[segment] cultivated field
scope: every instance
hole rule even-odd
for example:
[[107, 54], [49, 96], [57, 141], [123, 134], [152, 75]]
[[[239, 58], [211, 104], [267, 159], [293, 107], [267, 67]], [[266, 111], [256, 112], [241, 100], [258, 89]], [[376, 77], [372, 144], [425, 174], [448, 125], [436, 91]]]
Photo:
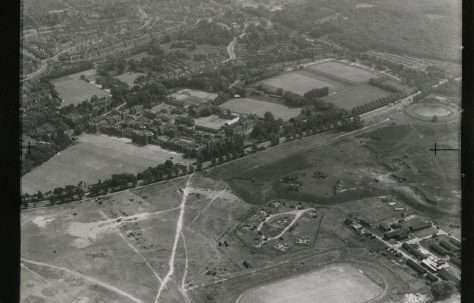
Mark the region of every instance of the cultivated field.
[[322, 98], [322, 99], [326, 101], [334, 104], [339, 107], [349, 110], [353, 108], [387, 96], [391, 94], [390, 92], [381, 89], [367, 84], [364, 84], [356, 86], [351, 86], [347, 87], [343, 90]]
[[296, 276], [292, 278], [256, 288], [244, 294], [238, 301], [238, 303], [277, 303], [281, 302], [322, 303], [330, 302], [339, 303], [361, 303], [375, 298], [381, 294], [383, 290], [379, 285], [375, 283], [360, 270], [352, 266], [346, 265], [342, 265], [328, 268], [318, 271]]
[[93, 84], [80, 79], [80, 75], [89, 75], [89, 77], [93, 77], [93, 71], [89, 71], [81, 72], [63, 77], [53, 80], [52, 82], [58, 92], [60, 97], [63, 101], [61, 106], [66, 106], [70, 104], [77, 104], [85, 100], [89, 100], [93, 96], [95, 95], [100, 98], [109, 95], [106, 91]]
[[275, 118], [280, 118], [286, 121], [300, 114], [300, 108], [290, 108], [279, 104], [268, 102], [258, 100], [249, 98], [238, 98], [236, 99], [231, 99], [219, 106], [225, 110], [229, 110], [234, 113], [247, 115], [251, 114], [255, 114], [258, 116], [263, 117], [266, 111], [272, 112]]
[[126, 72], [122, 74], [114, 77], [115, 78], [119, 80], [128, 84], [130, 86], [128, 87], [132, 87], [136, 84], [134, 82], [136, 78], [140, 77], [138, 76], [143, 76], [146, 74], [134, 72]]
[[313, 78], [297, 72], [288, 72], [269, 79], [262, 81], [263, 84], [271, 89], [276, 90], [277, 88], [281, 88], [285, 91], [290, 91], [297, 94], [302, 95], [312, 89], [325, 87], [329, 87], [331, 91], [333, 87], [331, 84], [318, 79]]
[[77, 142], [72, 146], [54, 156], [49, 160], [22, 177], [22, 192], [30, 193], [34, 193], [39, 190], [44, 191], [52, 190], [56, 187], [71, 184], [77, 184], [81, 181], [91, 184], [96, 182], [100, 179], [108, 178], [115, 173], [137, 173], [151, 166], [155, 166], [173, 157], [173, 161], [188, 164], [192, 161], [181, 158], [181, 154], [172, 151], [164, 150], [157, 146], [151, 145], [140, 147], [132, 144], [130, 139], [113, 137], [102, 135], [94, 135], [86, 134], [80, 136]]
[[339, 80], [346, 81], [350, 83], [366, 83], [370, 79], [376, 77], [376, 74], [370, 71], [366, 70], [343, 63], [334, 61], [319, 63], [309, 66], [308, 69], [317, 73]]

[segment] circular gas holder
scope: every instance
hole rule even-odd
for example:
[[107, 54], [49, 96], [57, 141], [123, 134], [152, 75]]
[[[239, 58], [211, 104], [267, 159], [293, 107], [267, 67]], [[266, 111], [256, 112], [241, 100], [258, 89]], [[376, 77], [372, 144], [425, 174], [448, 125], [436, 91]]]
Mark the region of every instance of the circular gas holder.
[[421, 102], [419, 103], [415, 103], [408, 106], [404, 109], [404, 113], [409, 116], [415, 119], [423, 121], [436, 123], [437, 122], [446, 122], [455, 120], [459, 118], [460, 111], [459, 107], [455, 104], [451, 102]]

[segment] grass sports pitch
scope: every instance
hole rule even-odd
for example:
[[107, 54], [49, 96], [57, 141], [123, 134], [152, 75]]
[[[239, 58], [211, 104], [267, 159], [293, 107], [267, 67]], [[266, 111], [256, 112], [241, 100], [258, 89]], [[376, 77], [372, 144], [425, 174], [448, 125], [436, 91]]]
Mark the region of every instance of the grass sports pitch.
[[235, 99], [232, 99], [219, 106], [225, 110], [229, 110], [232, 112], [240, 114], [255, 114], [258, 116], [263, 117], [265, 112], [269, 111], [273, 114], [276, 119], [280, 118], [285, 121], [290, 119], [299, 115], [301, 110], [298, 108], [290, 108], [286, 106], [270, 102], [263, 101], [249, 98], [239, 98]]
[[144, 73], [130, 72], [124, 72], [123, 74], [113, 77], [123, 82], [128, 84], [130, 88], [134, 86], [135, 84], [134, 82], [136, 78], [137, 78], [140, 76], [145, 76], [145, 74]]
[[312, 303], [324, 303], [328, 302], [337, 303], [360, 303], [373, 299], [382, 294], [383, 289], [364, 274], [361, 270], [349, 265], [343, 265], [326, 268], [322, 270], [300, 275], [287, 279], [260, 287], [251, 290], [240, 297], [237, 303], [270, 303], [289, 302]]
[[351, 83], [366, 83], [372, 78], [376, 77], [376, 74], [370, 71], [348, 65], [348, 64], [332, 61], [330, 62], [325, 62], [309, 66], [308, 69], [314, 72], [319, 73], [326, 76], [344, 81]]
[[104, 135], [87, 135], [80, 135], [77, 143], [65, 150], [57, 154], [47, 161], [22, 177], [22, 192], [31, 193], [35, 193], [39, 190], [44, 191], [51, 190], [57, 187], [72, 184], [78, 184], [81, 180], [89, 184], [94, 183], [101, 179], [109, 178], [113, 173], [137, 173], [151, 166], [155, 166], [173, 157], [173, 162], [179, 162], [185, 164], [190, 164], [190, 160], [183, 159], [181, 154], [161, 149], [160, 147], [152, 145], [140, 147], [132, 144], [130, 139], [112, 137]]
[[313, 89], [318, 88], [329, 87], [331, 90], [334, 86], [324, 81], [310, 77], [306, 75], [296, 72], [288, 72], [266, 80], [262, 82], [265, 85], [274, 90], [281, 88], [285, 91], [290, 91], [295, 93], [301, 95]]
[[390, 95], [391, 93], [382, 89], [372, 86], [368, 84], [363, 84], [356, 86], [351, 86], [347, 87], [343, 90], [322, 98], [322, 99], [326, 101], [334, 104], [339, 107], [349, 110], [353, 108], [367, 103]]
[[89, 100], [92, 96], [96, 95], [99, 99], [108, 95], [106, 91], [98, 87], [93, 84], [80, 79], [80, 76], [84, 74], [85, 76], [89, 71], [85, 71], [56, 79], [52, 81], [55, 87], [58, 92], [60, 97], [63, 101], [61, 106], [66, 106], [70, 104], [77, 104], [85, 100]]

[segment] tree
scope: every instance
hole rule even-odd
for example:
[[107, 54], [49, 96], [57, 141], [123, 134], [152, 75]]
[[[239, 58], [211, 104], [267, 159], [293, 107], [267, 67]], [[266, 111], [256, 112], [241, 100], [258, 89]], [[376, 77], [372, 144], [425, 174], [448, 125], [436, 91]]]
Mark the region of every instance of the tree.
[[452, 282], [446, 281], [437, 281], [439, 282], [434, 282], [431, 286], [431, 292], [433, 296], [436, 300], [446, 298], [450, 296], [453, 292], [454, 290], [454, 286]]
[[438, 120], [438, 119], [437, 115], [433, 115], [432, 120], [430, 121], [435, 122], [439, 121]]

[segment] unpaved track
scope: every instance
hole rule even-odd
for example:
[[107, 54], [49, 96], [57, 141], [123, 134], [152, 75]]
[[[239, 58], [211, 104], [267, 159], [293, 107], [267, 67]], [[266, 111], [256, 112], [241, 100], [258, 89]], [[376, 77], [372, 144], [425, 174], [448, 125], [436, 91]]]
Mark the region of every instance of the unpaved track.
[[177, 246], [181, 233], [183, 225], [185, 209], [187, 198], [190, 192], [190, 182], [193, 175], [192, 173], [188, 179], [185, 187], [183, 190], [183, 195], [181, 203], [179, 207], [180, 209], [179, 218], [178, 216], [175, 235], [175, 237], [169, 262], [169, 270], [162, 282], [159, 289], [154, 302], [157, 303], [163, 290], [169, 281], [171, 276], [174, 274], [175, 257]]
[[79, 277], [91, 283], [96, 284], [129, 299], [134, 302], [140, 303], [144, 303], [143, 301], [122, 290], [107, 283], [94, 278], [66, 268], [45, 263], [21, 258], [21, 262], [27, 263], [39, 266], [41, 266], [66, 272], [69, 274]]
[[[123, 235], [118, 226], [115, 226], [117, 233], [127, 245], [128, 246], [144, 261], [147, 266], [152, 272], [160, 284], [161, 286], [162, 280], [161, 278], [151, 265], [148, 261], [138, 250], [127, 238]], [[108, 216], [101, 210], [100, 209], [100, 213], [104, 218], [108, 219]]]

